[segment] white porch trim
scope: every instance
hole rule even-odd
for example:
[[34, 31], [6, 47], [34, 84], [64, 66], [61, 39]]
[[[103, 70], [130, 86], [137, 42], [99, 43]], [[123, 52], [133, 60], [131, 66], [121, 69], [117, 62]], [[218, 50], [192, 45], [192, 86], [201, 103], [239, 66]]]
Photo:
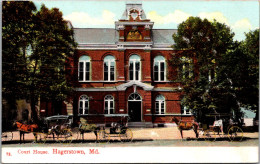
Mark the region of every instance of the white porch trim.
[[122, 84], [118, 86], [116, 86], [116, 89], [119, 91], [125, 91], [127, 88], [132, 86], [135, 85], [139, 87], [141, 87], [146, 91], [152, 91], [154, 87], [154, 86], [149, 85], [141, 82], [139, 81], [130, 81], [130, 82], [123, 84]]

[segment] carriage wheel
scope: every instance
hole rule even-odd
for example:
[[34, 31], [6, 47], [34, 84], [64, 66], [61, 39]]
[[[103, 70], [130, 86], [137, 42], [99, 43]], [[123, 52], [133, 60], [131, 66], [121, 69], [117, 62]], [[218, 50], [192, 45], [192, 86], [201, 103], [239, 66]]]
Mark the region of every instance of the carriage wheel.
[[59, 133], [61, 134], [57, 135], [57, 140], [61, 143], [68, 144], [72, 142], [73, 134], [70, 129], [64, 129]]
[[131, 142], [133, 138], [133, 134], [131, 129], [125, 129], [121, 130], [121, 131], [119, 135], [121, 141], [124, 142]]
[[2, 141], [11, 141], [13, 138], [13, 133], [11, 132], [3, 132], [1, 137], [2, 139]]
[[205, 130], [203, 134], [203, 138], [207, 141], [212, 141], [213, 143], [216, 139], [216, 136], [214, 131], [212, 130]]
[[98, 133], [98, 142], [103, 143], [108, 143], [110, 140], [110, 134], [108, 133], [104, 130], [100, 130]]
[[47, 138], [47, 134], [43, 133], [34, 133], [34, 141], [35, 143], [44, 144], [45, 143]]
[[228, 136], [231, 141], [242, 141], [243, 135], [243, 131], [240, 127], [236, 126], [231, 126], [233, 127], [229, 128], [228, 132]]

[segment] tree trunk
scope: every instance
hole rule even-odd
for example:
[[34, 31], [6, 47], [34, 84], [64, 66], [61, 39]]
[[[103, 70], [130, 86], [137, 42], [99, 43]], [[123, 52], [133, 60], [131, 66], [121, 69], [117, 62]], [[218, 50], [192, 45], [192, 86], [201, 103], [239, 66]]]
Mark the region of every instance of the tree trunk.
[[34, 91], [31, 91], [31, 99], [30, 106], [31, 104], [32, 117], [31, 115], [33, 123], [38, 123], [39, 119], [38, 121], [38, 117], [36, 109], [36, 102], [35, 98]]

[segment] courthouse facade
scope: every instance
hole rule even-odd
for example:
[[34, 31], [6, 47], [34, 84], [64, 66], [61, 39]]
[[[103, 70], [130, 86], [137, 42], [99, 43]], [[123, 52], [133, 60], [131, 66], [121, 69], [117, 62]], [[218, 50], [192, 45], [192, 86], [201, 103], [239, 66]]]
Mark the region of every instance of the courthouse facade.
[[123, 118], [129, 117], [129, 123], [137, 126], [141, 125], [149, 127], [156, 126], [165, 126], [173, 124], [171, 120], [173, 116], [188, 120], [193, 118], [191, 113], [185, 108], [181, 106], [181, 85], [177, 82], [172, 82], [170, 76], [179, 74], [170, 67], [169, 63], [173, 55], [179, 52], [171, 47], [174, 43], [171, 35], [177, 31], [176, 29], [153, 29], [154, 22], [147, 19], [141, 4], [126, 4], [126, 8], [120, 20], [115, 22], [115, 28], [74, 28], [74, 36], [78, 46], [77, 50], [73, 57], [69, 62], [71, 71], [75, 93], [71, 106], [67, 104], [67, 110], [71, 110], [70, 114], [72, 114], [75, 120], [79, 120], [80, 117], [85, 118], [90, 122], [99, 124], [110, 123], [115, 121], [119, 121]]

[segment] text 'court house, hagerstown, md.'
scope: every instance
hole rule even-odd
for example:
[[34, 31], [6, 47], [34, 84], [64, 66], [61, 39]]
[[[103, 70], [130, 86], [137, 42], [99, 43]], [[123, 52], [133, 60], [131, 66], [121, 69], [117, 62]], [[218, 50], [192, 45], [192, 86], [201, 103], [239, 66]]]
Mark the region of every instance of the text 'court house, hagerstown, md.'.
[[[169, 76], [178, 76], [179, 72], [184, 71], [192, 73], [194, 59], [184, 58], [188, 61], [181, 69], [175, 70], [170, 67], [169, 63], [173, 55], [179, 52], [171, 47], [175, 42], [172, 38], [172, 34], [178, 31], [175, 29], [153, 29], [154, 23], [147, 19], [145, 12], [142, 8], [142, 4], [135, 3], [133, 4], [127, 4], [121, 19], [115, 22], [115, 28], [75, 28], [70, 24], [74, 31], [74, 37], [78, 45], [76, 52], [70, 60], [67, 69], [70, 69], [68, 77], [72, 77], [75, 94], [70, 103], [64, 102], [62, 114], [73, 115], [73, 120], [77, 121], [84, 117], [89, 123], [103, 124], [120, 121], [124, 118], [128, 117], [129, 121], [129, 125], [149, 127], [158, 126], [173, 126], [172, 117], [178, 117], [184, 120], [193, 120], [191, 112], [181, 105], [182, 90], [179, 82], [173, 82]], [[47, 112], [43, 115], [53, 115], [55, 111], [47, 110], [46, 108], [51, 109], [51, 103], [46, 103], [41, 101], [41, 111]]]

